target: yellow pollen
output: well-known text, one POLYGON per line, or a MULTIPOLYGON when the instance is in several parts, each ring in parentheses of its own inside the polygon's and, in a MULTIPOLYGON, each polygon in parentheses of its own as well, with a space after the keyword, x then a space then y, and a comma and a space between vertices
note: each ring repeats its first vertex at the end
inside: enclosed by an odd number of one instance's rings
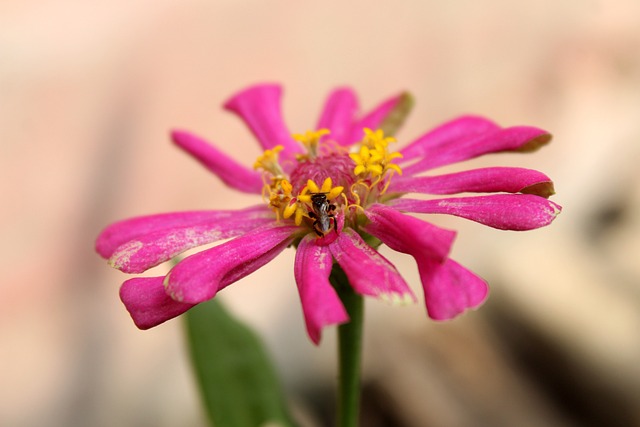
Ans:
MULTIPOLYGON (((353 172, 357 176, 362 180, 377 183, 384 179, 388 182, 393 173, 403 174, 401 168, 397 165, 392 163, 394 159, 403 157, 399 152, 388 152, 388 145, 396 140, 392 137, 385 137, 384 132, 380 129, 374 131, 364 127, 364 137, 360 144, 359 150, 355 153, 350 153, 350 158, 354 161, 355 165, 353 172)), ((389 185, 387 182, 385 188, 389 185)))
POLYGON ((296 198, 292 198, 289 202, 285 207, 283 211, 283 216, 285 219, 291 217, 298 207, 296 198))
POLYGON ((319 193, 321 192, 320 189, 313 180, 309 179, 307 182, 307 186, 310 192, 313 193, 319 193))
POLYGON ((307 149, 305 154, 297 156, 299 164, 294 166, 291 179, 280 163, 279 154, 285 149, 280 145, 266 150, 256 160, 254 166, 262 175, 264 184, 263 197, 277 220, 302 227, 311 233, 326 234, 328 229, 336 228, 338 219, 346 227, 358 227, 363 220, 362 215, 367 206, 380 201, 380 196, 386 192, 394 175, 403 173, 401 167, 394 162, 403 155, 390 149, 389 145, 396 141, 394 137, 386 136, 382 130, 372 130, 365 127, 361 142, 351 146, 338 146, 336 142, 324 138, 331 133, 326 129, 291 135, 307 149), (319 176, 326 177, 321 181, 315 181, 319 176), (334 185, 334 177, 338 183, 345 185, 334 185))
POLYGON ((317 156, 318 150, 318 145, 321 138, 326 135, 330 134, 329 130, 325 128, 314 131, 308 130, 303 134, 293 134, 292 137, 297 141, 303 144, 307 149, 309 157, 314 158, 317 156))
POLYGON ((281 144, 271 149, 265 150, 263 154, 258 158, 254 164, 254 169, 261 169, 266 172, 271 173, 275 177, 279 177, 283 176, 283 171, 279 163, 279 152, 283 150, 284 148, 281 144))
POLYGON ((378 149, 382 148, 386 149, 389 143, 396 142, 396 139, 393 137, 385 137, 382 128, 374 131, 368 128, 363 128, 365 135, 363 140, 363 144, 369 147, 378 149))
POLYGON ((269 205, 274 211, 278 220, 282 217, 287 218, 291 216, 293 212, 291 207, 292 203, 295 209, 295 198, 292 198, 292 185, 287 180, 274 178, 271 184, 265 184, 263 194, 269 194, 269 205))

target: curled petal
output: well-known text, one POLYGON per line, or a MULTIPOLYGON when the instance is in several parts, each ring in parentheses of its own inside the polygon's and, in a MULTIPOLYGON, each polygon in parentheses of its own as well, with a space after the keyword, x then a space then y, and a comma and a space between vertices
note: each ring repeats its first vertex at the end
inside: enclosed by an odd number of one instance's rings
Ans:
POLYGON ((487 294, 487 286, 485 282, 450 259, 446 258, 455 236, 454 232, 445 230, 415 218, 404 215, 388 207, 381 205, 373 205, 366 213, 371 222, 364 227, 365 231, 378 238, 394 250, 412 255, 417 263, 425 296, 425 300, 429 316, 438 320, 450 319, 467 309, 476 307, 483 302, 487 294))
POLYGON ((174 143, 191 155, 210 171, 216 175, 228 186, 240 191, 249 193, 260 194, 264 185, 260 174, 240 164, 230 157, 203 139, 190 133, 178 130, 174 130, 171 134, 172 139, 174 143))
POLYGON ((495 195, 427 200, 404 199, 396 199, 390 203, 398 210, 418 213, 449 214, 472 220, 497 229, 521 231, 535 229, 550 224, 561 211, 560 206, 542 197, 525 194, 499 194, 495 195))
POLYGON ((348 88, 339 88, 332 92, 326 102, 318 123, 315 129, 329 129, 330 131, 328 138, 342 145, 350 143, 349 137, 358 108, 358 101, 354 91, 348 88))
POLYGON ((365 242, 357 233, 350 229, 345 229, 329 247, 334 258, 343 269, 355 291, 360 294, 378 297, 395 302, 416 301, 416 297, 393 265, 385 258, 365 242))
POLYGON ((125 281, 120 289, 120 297, 125 306, 137 327, 144 330, 156 326, 185 312, 195 305, 187 304, 175 301, 168 296, 163 285, 164 277, 146 277, 144 278, 135 278, 125 281))
POLYGON ((418 264, 420 275, 422 280, 426 306, 429 317, 436 320, 447 320, 455 317, 470 308, 476 308, 484 302, 488 295, 488 287, 485 281, 451 259, 447 259, 444 263, 438 263, 434 260, 426 260, 418 264))
POLYGON ((534 194, 546 198, 554 194, 553 182, 543 173, 530 169, 510 167, 491 167, 435 176, 407 177, 396 177, 389 187, 389 191, 402 192, 412 192, 428 194, 453 194, 467 192, 501 192, 534 194))
POLYGON ((499 126, 493 122, 483 117, 469 115, 460 117, 445 123, 426 133, 408 145, 403 148, 400 152, 405 160, 410 160, 416 158, 422 158, 427 154, 444 145, 453 144, 470 137, 500 130, 499 126))
POLYGON ((236 211, 196 211, 162 214, 138 217, 111 224, 97 237, 96 248, 98 253, 109 260, 110 265, 127 273, 139 273, 168 260, 189 249, 237 235, 273 221, 273 213, 263 205, 236 211))
POLYGON ((252 273, 273 259, 293 241, 293 233, 299 228, 294 226, 271 226, 254 230, 223 244, 187 257, 175 266, 166 277, 164 283, 168 294, 176 301, 195 304, 213 298, 217 292, 232 283, 252 273))
POLYGON ((393 250, 413 255, 418 260, 425 257, 439 261, 443 261, 448 255, 456 234, 454 231, 446 230, 416 218, 401 213, 385 205, 375 204, 364 211, 370 222, 363 227, 366 232, 379 239, 393 250))
POLYGON ((250 129, 264 149, 272 149, 280 144, 285 148, 281 154, 281 158, 294 158, 295 154, 301 152, 301 147, 292 137, 284 121, 281 110, 281 101, 282 89, 279 85, 271 84, 264 84, 251 87, 240 92, 227 101, 224 106, 228 110, 238 115, 250 129))
POLYGON ((499 152, 523 152, 532 151, 547 143, 551 140, 551 135, 542 129, 526 126, 516 126, 492 132, 486 132, 479 134, 471 134, 438 146, 432 149, 426 150, 418 161, 403 168, 405 175, 411 175, 441 166, 450 164, 474 158, 485 154, 499 152))
POLYGON ((301 240, 296 252, 294 273, 300 296, 308 334, 312 341, 317 345, 320 341, 322 328, 325 326, 347 322, 349 317, 338 296, 328 279, 331 272, 333 261, 329 248, 325 246, 319 246, 315 244, 315 238, 309 234, 301 240))

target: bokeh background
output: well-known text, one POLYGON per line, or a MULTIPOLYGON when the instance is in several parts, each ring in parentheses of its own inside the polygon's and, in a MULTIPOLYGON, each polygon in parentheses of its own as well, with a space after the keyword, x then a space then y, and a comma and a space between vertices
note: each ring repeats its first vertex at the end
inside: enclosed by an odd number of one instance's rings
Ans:
MULTIPOLYGON (((563 212, 550 227, 525 233, 495 231, 460 219, 432 218, 435 223, 460 230, 452 256, 491 282, 492 294, 483 308, 448 323, 428 321, 423 304, 398 309, 369 299, 365 334, 363 426, 640 426, 640 49, 640 3, 634 0, 434 1, 423 0, 326 2, 206 0, 154 1, 6 0, 0 3, 0 253, 2 263, 0 309, 0 426, 203 426, 206 422, 190 370, 180 319, 145 332, 136 330, 116 294, 125 275, 108 267, 93 251, 94 238, 105 224, 129 216, 176 210, 242 207, 257 200, 232 192, 169 142, 168 129, 180 126, 207 137, 249 165, 260 152, 246 128, 219 107, 234 92, 255 82, 276 81, 285 85, 284 112, 293 133, 313 128, 325 95, 336 85, 351 85, 359 91, 364 109, 403 89, 413 93, 418 103, 398 139, 407 142, 431 127, 465 112, 486 115, 504 125, 530 124, 552 131, 554 143, 533 155, 496 155, 472 161, 470 165, 518 165, 540 169, 553 178, 563 212)), ((233 311, 263 334, 297 413, 310 426, 329 425, 335 377, 335 331, 328 329, 318 349, 307 339, 292 273, 293 251, 287 251, 274 262, 220 294, 233 311)), ((420 294, 417 270, 411 257, 386 253, 420 294)))

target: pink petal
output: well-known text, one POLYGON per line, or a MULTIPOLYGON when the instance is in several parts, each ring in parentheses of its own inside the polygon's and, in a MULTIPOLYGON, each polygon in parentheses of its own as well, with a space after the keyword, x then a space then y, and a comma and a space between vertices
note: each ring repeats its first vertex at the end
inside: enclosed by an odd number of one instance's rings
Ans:
POLYGON ((393 250, 410 254, 416 258, 427 257, 440 261, 447 257, 456 234, 454 231, 446 230, 414 217, 403 214, 390 207, 378 203, 369 207, 365 212, 370 222, 363 227, 364 231, 379 239, 393 250))
POLYGON ((406 94, 403 93, 392 97, 384 101, 370 112, 359 120, 357 122, 353 127, 348 140, 342 145, 350 145, 363 139, 364 135, 364 128, 375 130, 379 128, 383 122, 403 98, 406 94))
POLYGON ((447 259, 442 265, 434 260, 426 260, 418 265, 423 284, 426 306, 430 318, 437 320, 446 320, 451 319, 462 313, 469 308, 476 308, 486 300, 488 293, 488 287, 485 281, 451 259, 447 259))
POLYGON ((118 247, 123 244, 142 236, 162 230, 177 228, 211 222, 215 222, 238 215, 246 215, 250 218, 267 218, 270 212, 263 204, 236 211, 232 210, 222 210, 194 211, 158 214, 136 217, 116 222, 106 227, 99 236, 96 242, 96 251, 105 258, 109 258, 118 247))
POLYGON ((112 266, 128 273, 139 273, 168 260, 188 249, 237 235, 273 221, 273 214, 264 205, 236 211, 196 211, 160 214, 133 218, 111 224, 99 236, 96 243, 97 253, 108 259, 112 266))
POLYGON ((358 101, 354 92, 348 88, 341 88, 332 92, 326 102, 316 129, 321 129, 325 128, 330 130, 330 134, 327 138, 336 142, 341 145, 350 144, 349 137, 358 108, 358 101))
POLYGON ((175 300, 188 303, 198 303, 213 298, 217 292, 232 283, 252 273, 273 259, 292 242, 294 233, 300 228, 293 226, 271 226, 257 229, 223 244, 187 257, 173 268, 165 278, 165 286, 169 295, 175 300))
POLYGON ((499 194, 495 195, 428 200, 396 199, 390 203, 398 210, 419 213, 449 214, 472 220, 497 229, 524 231, 549 225, 561 211, 560 206, 542 197, 525 194, 499 194))
POLYGON ((413 192, 429 194, 453 194, 465 192, 500 192, 533 194, 547 198, 554 193, 553 183, 547 176, 540 172, 528 169, 511 167, 491 167, 435 176, 407 177, 399 176, 390 184, 389 191, 398 192, 413 192))
POLYGON ((411 175, 441 166, 466 160, 490 153, 510 151, 532 151, 547 143, 551 140, 551 135, 545 131, 537 128, 525 126, 519 126, 502 129, 494 132, 487 132, 458 139, 425 151, 419 161, 403 168, 405 175, 411 175))
POLYGON ((365 231, 378 238, 394 250, 412 255, 417 263, 425 295, 426 304, 430 317, 440 320, 451 318, 468 308, 477 306, 485 299, 487 292, 486 283, 446 257, 455 236, 454 232, 442 229, 417 219, 393 211, 393 209, 382 205, 374 205, 368 209, 366 213, 371 222, 364 227, 365 231))
POLYGON ((294 272, 300 296, 308 334, 312 341, 317 345, 320 341, 322 328, 325 326, 347 322, 349 318, 335 290, 330 283, 328 279, 331 272, 333 261, 329 248, 325 246, 319 246, 315 244, 315 238, 309 234, 301 240, 296 252, 294 272))
POLYGON ((365 242, 357 233, 350 229, 345 229, 340 235, 329 247, 334 258, 343 269, 355 291, 360 294, 380 297, 394 301, 405 301, 409 299, 416 301, 416 297, 393 265, 385 258, 365 242))
POLYGON ((209 143, 195 135, 184 131, 174 130, 171 134, 174 143, 191 155, 210 171, 219 177, 226 185, 237 190, 249 193, 260 194, 264 185, 261 175, 256 171, 247 168, 219 150, 209 143))
POLYGON ((158 325, 183 313, 193 307, 193 304, 187 304, 175 301, 168 296, 163 285, 164 277, 146 277, 144 278, 135 278, 125 281, 120 289, 120 297, 125 306, 137 327, 144 330, 158 325))
POLYGON ((478 135, 493 132, 500 130, 499 126, 490 120, 477 116, 463 116, 445 123, 426 133, 405 147, 401 150, 404 160, 409 160, 415 158, 421 158, 438 147, 449 144, 454 144, 462 140, 478 135))
POLYGON ((279 85, 271 84, 263 84, 250 87, 240 92, 227 101, 224 106, 228 110, 237 114, 247 125, 264 149, 271 149, 278 145, 282 145, 285 149, 280 154, 281 158, 294 158, 295 154, 301 152, 302 148, 292 137, 284 121, 281 110, 281 99, 282 89, 279 85))

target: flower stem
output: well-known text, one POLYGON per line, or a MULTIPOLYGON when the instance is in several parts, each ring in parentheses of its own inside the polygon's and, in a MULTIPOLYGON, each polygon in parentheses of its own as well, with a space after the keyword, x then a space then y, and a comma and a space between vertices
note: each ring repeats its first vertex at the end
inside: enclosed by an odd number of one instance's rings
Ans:
POLYGON ((329 279, 335 288, 350 318, 349 323, 338 325, 338 351, 339 363, 337 421, 337 427, 357 427, 359 416, 360 392, 360 375, 364 306, 362 297, 354 292, 343 270, 335 264, 329 279))

